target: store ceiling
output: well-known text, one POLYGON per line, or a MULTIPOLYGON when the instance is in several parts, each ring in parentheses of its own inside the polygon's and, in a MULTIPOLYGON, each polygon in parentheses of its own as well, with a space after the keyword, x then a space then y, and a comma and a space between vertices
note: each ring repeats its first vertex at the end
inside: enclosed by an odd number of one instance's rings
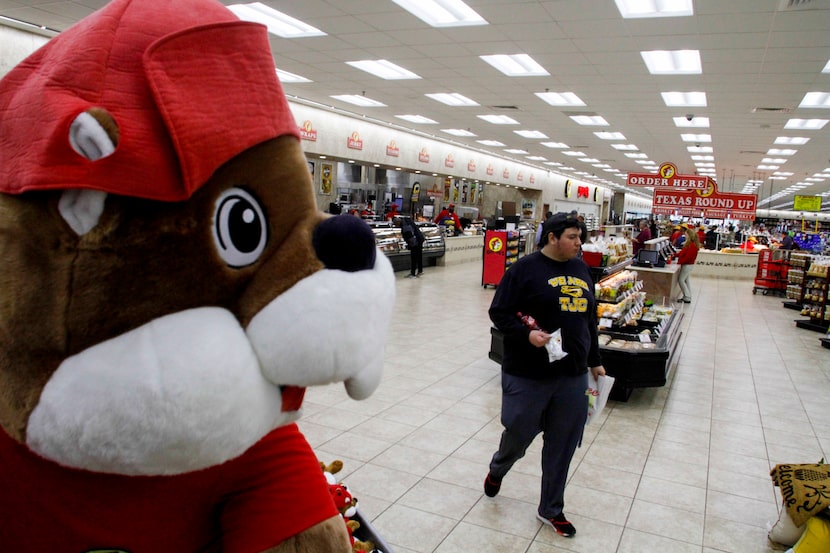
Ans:
MULTIPOLYGON (((790 209, 794 194, 827 196, 822 203, 830 205, 830 123, 821 130, 785 130, 789 119, 830 119, 830 108, 799 108, 806 92, 830 92, 830 73, 821 73, 830 60, 830 0, 694 0, 694 16, 623 20, 613 0, 466 0, 489 25, 434 29, 390 0, 265 0, 268 5, 324 31, 327 36, 289 39, 271 36, 276 66, 313 82, 284 85, 286 94, 449 140, 587 181, 624 187, 627 172, 652 172, 612 147, 614 143, 634 144, 652 163, 674 162, 682 175, 700 172, 687 148, 696 144, 681 141, 681 133, 711 134, 717 186, 724 192, 747 192, 746 182, 758 179, 759 208, 790 209), (703 74, 676 76, 649 74, 640 51, 699 49, 703 74), (480 59, 482 55, 527 53, 551 75, 538 77, 507 77, 480 59), (415 80, 383 80, 344 63, 364 59, 387 59, 422 77, 415 80), (706 92, 706 107, 666 107, 660 92, 706 92), (556 108, 542 101, 535 92, 573 92, 587 105, 574 108, 556 108), (450 107, 426 97, 425 93, 459 93, 481 104, 475 107, 450 107), (384 103, 387 107, 361 108, 330 98, 342 94, 359 94, 384 103), (580 126, 569 117, 574 112, 600 114, 610 125, 606 127, 580 126), (710 129, 676 128, 673 118, 709 117, 710 129), (541 142, 560 142, 597 162, 584 162, 545 146, 541 142), (493 125, 476 116, 490 114, 509 115, 519 125, 493 125), (439 123, 415 125, 395 117, 407 114, 423 115, 439 123), (781 136, 810 138, 804 146, 775 145, 776 138, 781 136), (467 129, 477 136, 457 139, 440 129, 467 129), (514 133, 518 130, 542 131, 548 139, 527 139, 514 133), (594 132, 621 132, 625 140, 602 140, 594 132), (793 156, 766 155, 771 148, 796 148, 793 156), (476 140, 497 140, 506 147, 485 147, 476 140), (527 154, 505 154, 505 148, 523 149, 527 154), (776 171, 792 173, 779 180, 771 178, 776 171), (547 165, 544 161, 563 164, 573 170, 547 165), (528 161, 525 156, 542 156, 546 160, 528 161), (808 186, 798 191, 791 187, 802 183, 808 186), (764 165, 778 165, 778 169, 758 168, 764 165), (763 163, 763 158, 774 158, 780 161, 763 163)), ((0 0, 0 14, 60 31, 107 3, 103 0, 0 0)))

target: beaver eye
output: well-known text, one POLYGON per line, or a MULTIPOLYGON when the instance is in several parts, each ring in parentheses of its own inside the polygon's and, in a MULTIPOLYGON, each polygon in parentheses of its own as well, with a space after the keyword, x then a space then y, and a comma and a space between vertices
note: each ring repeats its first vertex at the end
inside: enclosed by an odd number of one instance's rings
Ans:
POLYGON ((268 237, 268 228, 265 216, 260 203, 250 194, 241 188, 232 188, 223 192, 216 201, 213 224, 213 233, 216 246, 221 257, 230 267, 243 267, 255 263, 261 255, 266 245, 268 237))

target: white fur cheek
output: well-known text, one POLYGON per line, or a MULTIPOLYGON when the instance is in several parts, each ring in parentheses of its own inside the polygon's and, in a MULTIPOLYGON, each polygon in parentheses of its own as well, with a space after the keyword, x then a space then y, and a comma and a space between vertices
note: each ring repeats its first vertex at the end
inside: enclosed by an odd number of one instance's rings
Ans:
POLYGON ((165 316, 118 337, 99 344, 64 361, 44 388, 39 404, 32 414, 27 431, 27 444, 41 455, 64 465, 96 471, 133 475, 176 474, 216 465, 241 454, 273 428, 288 421, 281 412, 280 390, 263 378, 257 359, 243 330, 232 314, 220 308, 200 308, 165 316))
POLYGON ((318 385, 344 381, 349 395, 356 399, 364 399, 373 393, 380 381, 383 363, 383 354, 395 300, 394 274, 389 260, 379 250, 373 270, 350 272, 324 269, 306 278, 278 297, 256 315, 247 328, 247 333, 268 378, 274 382, 302 386, 318 385))

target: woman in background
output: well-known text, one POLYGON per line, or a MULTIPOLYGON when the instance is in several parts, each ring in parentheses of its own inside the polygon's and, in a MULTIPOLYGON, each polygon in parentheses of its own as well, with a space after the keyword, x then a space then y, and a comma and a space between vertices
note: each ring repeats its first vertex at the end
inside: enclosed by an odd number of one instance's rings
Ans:
POLYGON ((675 257, 680 268, 678 280, 683 296, 677 300, 678 302, 691 303, 691 293, 690 276, 700 248, 700 242, 696 231, 687 227, 685 230, 685 241, 681 250, 677 253, 675 257))

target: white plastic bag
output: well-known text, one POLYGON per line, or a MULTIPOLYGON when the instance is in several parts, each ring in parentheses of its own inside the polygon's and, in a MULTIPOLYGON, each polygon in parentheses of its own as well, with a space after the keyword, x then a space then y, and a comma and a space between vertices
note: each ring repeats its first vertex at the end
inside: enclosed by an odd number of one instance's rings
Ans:
POLYGON ((562 345, 561 329, 558 329, 552 333, 550 338, 545 345, 548 353, 549 361, 552 362, 559 360, 567 356, 569 354, 563 350, 562 345))
POLYGON ((607 375, 600 375, 598 379, 594 378, 593 374, 589 369, 589 386, 586 391, 586 395, 588 400, 588 414, 586 424, 590 424, 594 420, 598 419, 607 402, 611 390, 615 381, 614 377, 607 375))

